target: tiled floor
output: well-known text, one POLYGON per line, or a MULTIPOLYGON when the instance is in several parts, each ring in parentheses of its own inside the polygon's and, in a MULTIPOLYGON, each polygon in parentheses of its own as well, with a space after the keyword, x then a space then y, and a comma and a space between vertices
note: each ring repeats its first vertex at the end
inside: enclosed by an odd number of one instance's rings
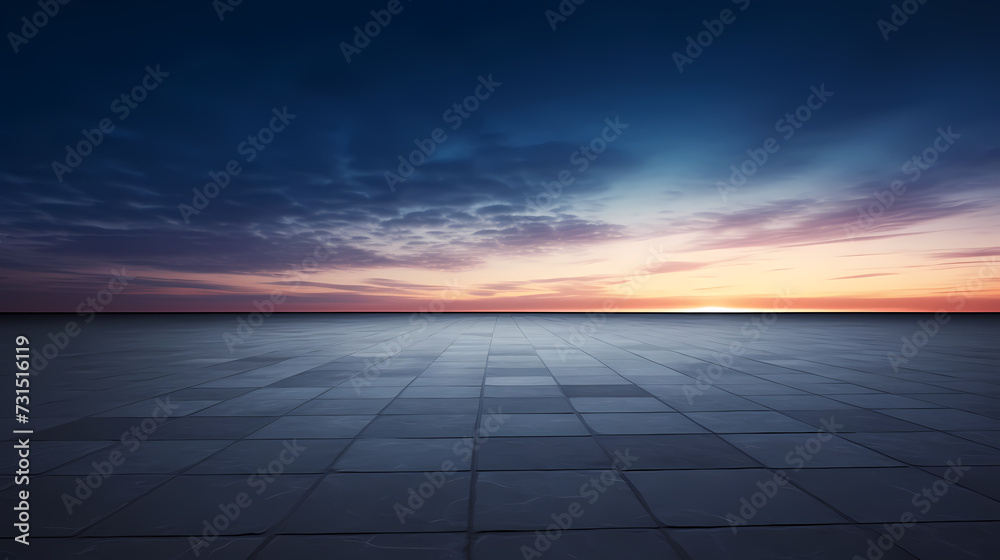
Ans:
MULTIPOLYGON (((924 559, 996 558, 1000 533, 1000 317, 954 316, 895 372, 886 354, 901 351, 901 337, 912 337, 922 316, 888 315, 740 315, 556 315, 552 314, 286 315, 269 317, 230 350, 222 337, 237 330, 236 315, 100 315, 31 378, 31 558, 154 559, 508 559, 924 559)), ((0 325, 10 354, 15 334, 29 334, 36 356, 77 316, 3 316, 0 325)), ((14 505, 16 456, 3 453, 5 503, 14 505)), ((2 553, 25 558, 10 522, 4 522, 2 553)))

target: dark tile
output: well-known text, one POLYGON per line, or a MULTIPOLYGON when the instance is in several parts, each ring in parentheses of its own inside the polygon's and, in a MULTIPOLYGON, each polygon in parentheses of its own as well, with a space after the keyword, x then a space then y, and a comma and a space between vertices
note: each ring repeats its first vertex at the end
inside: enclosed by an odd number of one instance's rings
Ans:
POLYGON ((1000 502, 994 501, 915 468, 806 469, 790 474, 792 481, 860 523, 891 523, 900 521, 902 514, 909 513, 919 521, 971 521, 1000 519, 1000 502))
POLYGON ((880 560, 917 560, 898 548, 891 548, 887 551, 875 548, 876 555, 868 556, 867 552, 877 535, 853 525, 829 525, 805 527, 741 527, 735 532, 731 529, 690 529, 671 531, 671 535, 692 558, 699 560, 772 560, 777 559, 842 560, 854 558, 876 558, 880 560))
POLYGON ((478 451, 478 470, 554 470, 577 469, 598 469, 610 467, 611 461, 594 439, 589 437, 494 437, 480 440, 478 451))
MULTIPOLYGON (((404 389, 398 396, 402 399, 411 399, 415 398, 424 399, 441 399, 445 398, 452 399, 463 399, 476 398, 480 397, 481 391, 481 387, 475 386, 431 387, 411 386, 404 389)), ((447 403, 442 403, 442 406, 447 406, 447 403)))
POLYGON ((989 430, 994 431, 1000 430, 1000 419, 991 418, 970 412, 952 409, 916 409, 912 410, 904 409, 889 409, 880 411, 881 413, 936 430, 961 431, 989 430))
POLYGON ((484 403, 484 409, 501 409, 508 414, 535 413, 573 413, 569 400, 563 397, 536 397, 518 398, 506 397, 504 398, 485 398, 484 403))
POLYGON ((323 473, 329 468, 339 453, 346 447, 350 440, 346 439, 314 439, 296 440, 244 440, 236 442, 189 469, 185 474, 254 474, 262 469, 271 473, 323 473))
POLYGON ((414 380, 409 386, 414 387, 441 386, 473 386, 478 387, 483 384, 484 377, 481 373, 476 375, 458 376, 429 376, 423 375, 414 380))
POLYGON ((905 433, 867 433, 843 434, 844 438, 874 450, 910 465, 919 466, 945 466, 950 461, 961 459, 965 465, 1000 465, 1000 449, 993 448, 940 432, 907 432, 905 433))
POLYGON ((427 414, 425 415, 381 415, 375 418, 365 430, 361 436, 368 438, 453 438, 472 437, 475 431, 476 415, 469 415, 427 414))
POLYGON ((675 413, 596 413, 594 414, 583 414, 584 421, 598 434, 669 434, 702 433, 708 431, 681 414, 675 413))
POLYGON ((891 394, 859 394, 857 395, 833 395, 829 398, 854 406, 872 409, 905 408, 932 408, 939 407, 939 405, 899 395, 891 394))
POLYGON ((920 523, 909 528, 899 541, 898 547, 904 549, 922 559, 946 559, 950 560, 969 559, 989 560, 996 557, 997 545, 1000 540, 1000 522, 980 522, 978 523, 920 523))
POLYGON ((340 471, 373 472, 459 470, 469 470, 471 465, 471 451, 473 444, 461 440, 449 439, 386 439, 365 438, 356 440, 350 447, 336 462, 333 469, 340 471))
MULTIPOLYGON (((68 441, 64 442, 52 441, 45 441, 44 444, 33 446, 30 450, 30 469, 32 473, 37 474, 45 473, 55 468, 102 449, 112 449, 118 445, 109 441, 68 441)), ((14 453, 9 453, 0 462, 3 473, 14 473, 17 469, 18 458, 14 453)))
POLYGON ((576 528, 652 527, 653 523, 628 485, 612 470, 599 471, 519 471, 483 472, 479 474, 476 486, 474 531, 521 530, 544 530, 554 522, 553 515, 576 528))
POLYGON ((371 415, 379 413, 393 399, 377 399, 373 398, 357 399, 322 399, 318 398, 304 403, 287 414, 292 415, 371 415))
MULTIPOLYGON (((38 476, 31 478, 30 488, 20 488, 30 490, 31 538, 75 535, 93 523, 105 518, 130 501, 141 497, 170 478, 162 475, 122 475, 104 477, 99 475, 92 478, 73 476, 38 476)), ((15 499, 17 487, 12 487, 2 492, 4 503, 15 505, 19 500, 15 499)), ((0 530, 0 536, 13 537, 13 523, 5 523, 0 530)))
POLYGON ((562 392, 568 397, 653 397, 647 391, 633 384, 626 385, 561 385, 562 392))
POLYGON ((1000 431, 952 431, 951 434, 959 437, 986 445, 995 448, 1000 449, 1000 431))
POLYGON ((762 382, 764 383, 742 384, 715 384, 716 387, 731 393, 742 396, 765 395, 808 395, 806 391, 771 382, 762 382))
POLYGON ((629 469, 636 470, 696 469, 760 467, 758 463, 714 434, 684 434, 682 435, 641 435, 597 436, 597 440, 609 453, 626 452, 639 458, 629 469))
POLYGON ((897 419, 874 411, 857 408, 852 409, 824 410, 783 410, 782 414, 791 417, 825 431, 848 432, 889 432, 912 431, 927 431, 924 427, 897 419))
MULTIPOLYGON (((131 404, 110 409, 95 415, 95 417, 141 417, 145 415, 149 415, 158 408, 158 404, 154 398, 150 400, 131 404)), ((171 400, 171 404, 170 417, 175 418, 187 416, 204 410, 218 404, 221 401, 215 400, 198 401, 188 400, 175 401, 171 400)))
MULTIPOLYGON (((957 482, 961 486, 967 488, 994 500, 1000 501, 1000 466, 976 466, 967 470, 957 482)), ((950 466, 926 467, 922 469, 938 477, 944 477, 950 466)), ((963 459, 954 459, 953 464, 969 465, 963 459)))
POLYGON ((293 475, 286 474, 277 477, 265 476, 248 477, 241 475, 224 476, 194 475, 176 477, 100 522, 86 532, 87 536, 203 535, 205 521, 215 526, 220 535, 262 534, 287 513, 316 480, 315 476, 293 475))
MULTIPOLYGON (((43 538, 31 537, 30 544, 33 558, 99 558, 103 560, 133 560, 137 558, 184 560, 208 559, 213 560, 246 560, 265 540, 260 537, 221 537, 204 544, 192 545, 188 537, 150 538, 91 538, 85 539, 43 538)), ((14 546, 24 547, 17 543, 7 550, 0 544, 0 553, 12 558, 22 551, 11 548, 14 546)))
POLYGON ((808 395, 782 395, 778 396, 754 396, 748 397, 748 399, 774 410, 800 410, 804 409, 813 410, 838 410, 846 408, 844 403, 834 400, 818 396, 808 395))
POLYGON ((682 396, 660 396, 659 398, 676 410, 684 412, 727 411, 740 411, 769 410, 765 406, 749 399, 734 395, 703 394, 705 395, 689 394, 682 396))
POLYGON ((247 437, 251 439, 319 439, 350 438, 355 436, 370 423, 375 416, 365 415, 345 415, 343 416, 287 416, 278 419, 247 437))
POLYGON ((570 399, 577 411, 585 413, 590 412, 673 412, 673 410, 662 402, 652 397, 578 397, 570 399))
POLYGON ((562 390, 557 386, 487 386, 483 388, 483 396, 490 398, 527 398, 552 397, 565 398, 562 390))
POLYGON ((557 384, 554 378, 549 375, 537 375, 517 376, 511 375, 491 376, 488 372, 484 382, 485 386, 554 386, 557 384))
POLYGON ((482 533, 476 536, 472 546, 472 555, 475 560, 506 560, 524 558, 580 559, 585 558, 606 559, 621 558, 625 550, 630 560, 680 560, 681 558, 664 536, 658 530, 644 529, 594 530, 552 532, 553 538, 534 532, 482 533))
POLYGON ((187 388, 164 395, 174 401, 221 401, 230 399, 249 392, 252 389, 246 388, 187 388))
POLYGON ((154 437, 158 440, 172 439, 183 440, 212 439, 232 440, 245 437, 265 426, 275 421, 278 417, 189 417, 171 421, 156 429, 154 437))
POLYGON ((477 414, 479 410, 479 398, 450 398, 445 401, 435 398, 401 398, 395 400, 383 410, 381 414, 477 414))
POLYGON ((64 475, 85 475, 96 472, 109 471, 114 474, 167 474, 179 472, 211 455, 226 446, 229 442, 221 440, 160 441, 152 440, 141 441, 134 439, 127 444, 101 450, 54 470, 51 474, 64 475))
POLYGON ((791 432, 815 432, 816 428, 774 411, 739 411, 737 412, 697 412, 685 413, 686 416, 710 430, 717 433, 768 433, 791 432))
POLYGON ((792 469, 830 467, 860 467, 903 466, 903 464, 882 454, 833 435, 826 434, 733 434, 721 436, 723 439, 769 468, 792 469))
POLYGON ((391 399, 397 397, 404 387, 364 385, 354 385, 350 383, 346 383, 333 388, 323 394, 318 398, 341 399, 367 398, 380 399, 391 399))
POLYGON ((499 428, 493 432, 491 436, 575 436, 590 435, 590 433, 575 414, 505 414, 499 424, 499 428))
POLYGON ((435 471, 426 473, 340 473, 328 475, 286 522, 280 532, 289 533, 421 532, 450 531, 465 531, 468 524, 470 477, 468 473, 435 471))
POLYGON ((195 416, 279 416, 287 413, 303 403, 304 399, 272 399, 268 400, 252 399, 243 400, 241 396, 237 398, 217 404, 199 411, 195 416))
POLYGON ((819 501, 800 490, 774 472, 764 469, 629 471, 624 475, 633 482, 661 523, 675 527, 735 527, 761 525, 831 524, 844 523, 845 519, 819 501))
POLYGON ((80 441, 99 441, 120 440, 123 435, 128 433, 134 428, 142 432, 144 421, 147 429, 144 433, 159 431, 168 423, 178 421, 178 419, 164 418, 155 420, 147 417, 92 417, 77 420, 35 433, 35 440, 80 441))
POLYGON ((253 558, 260 560, 329 560, 333 558, 383 560, 465 560, 464 550, 469 542, 466 534, 452 533, 403 533, 398 534, 332 535, 279 535, 253 558))

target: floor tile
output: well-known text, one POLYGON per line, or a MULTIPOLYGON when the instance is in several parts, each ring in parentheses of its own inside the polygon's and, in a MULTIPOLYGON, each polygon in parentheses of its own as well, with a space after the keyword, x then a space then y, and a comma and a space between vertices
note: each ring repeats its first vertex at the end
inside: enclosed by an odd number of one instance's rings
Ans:
POLYGON ((374 472, 460 470, 469 470, 471 465, 471 454, 472 444, 452 439, 394 439, 365 438, 356 440, 334 465, 334 471, 374 472))
POLYGON ((788 527, 741 527, 735 532, 730 529, 701 529, 671 531, 671 535, 692 558, 699 560, 765 560, 782 559, 839 560, 855 558, 877 558, 881 560, 917 560, 897 547, 885 551, 876 548, 873 556, 866 556, 871 541, 877 538, 876 534, 852 525, 828 525, 822 526, 788 527))
POLYGON ((331 533, 465 531, 468 524, 470 477, 468 473, 435 471, 427 473, 339 473, 326 476, 283 526, 280 532, 322 534, 331 533))
POLYGON ((558 538, 539 537, 537 532, 479 533, 475 538, 472 549, 474 560, 504 560, 522 558, 536 558, 535 554, 548 558, 568 559, 591 558, 620 558, 625 550, 630 560, 680 560, 681 558, 660 531, 648 529, 622 529, 618 530, 592 530, 553 532, 558 538))
POLYGON ((734 412, 696 412, 684 413, 688 418, 716 433, 765 433, 788 432, 815 432, 816 428, 774 411, 738 411, 734 412))
POLYGON ((626 475, 635 485, 661 523, 674 527, 735 527, 763 525, 834 524, 848 521, 819 501, 800 490, 774 472, 763 469, 715 470, 629 471, 626 475))
POLYGON ((598 469, 610 467, 612 461, 592 437, 492 437, 481 441, 478 451, 478 469, 483 470, 555 470, 578 469, 598 469))
POLYGON ((596 413, 594 414, 583 414, 584 421, 598 434, 669 434, 700 433, 708 431, 679 413, 596 413))
POLYGON ((759 463, 714 434, 684 434, 682 435, 631 435, 597 436, 597 440, 607 452, 613 455, 617 452, 626 452, 639 458, 629 469, 636 470, 700 469, 760 467, 759 463))
POLYGON ((363 438, 454 438, 471 437, 475 434, 476 415, 446 414, 425 414, 423 415, 381 415, 376 417, 364 431, 363 438))
POLYGON ((333 558, 383 560, 465 560, 464 548, 468 545, 467 535, 456 533, 404 533, 400 534, 333 535, 279 535, 253 558, 257 560, 329 560, 333 558))
POLYGON ((940 432, 904 432, 902 433, 867 433, 843 434, 844 438, 879 452, 907 464, 917 466, 945 466, 950 461, 961 459, 965 465, 1000 465, 1000 449, 993 448, 940 432))
POLYGON ((729 434, 720 437, 769 468, 790 469, 832 467, 862 467, 903 466, 902 463, 870 449, 831 434, 729 434))
POLYGON ((278 419, 247 437, 251 439, 324 439, 347 438, 356 436, 375 417, 368 415, 347 415, 343 416, 286 416, 278 419))
POLYGON ((654 398, 650 397, 578 397, 570 399, 574 408, 580 412, 674 412, 671 408, 654 398))
POLYGON ((337 455, 341 453, 351 440, 347 439, 274 440, 262 439, 238 441, 190 468, 185 474, 254 474, 262 469, 270 473, 323 473, 330 467, 337 455))
POLYGON ((474 525, 475 531, 524 530, 543 530, 558 519, 576 528, 650 527, 654 524, 630 488, 613 470, 599 471, 531 471, 481 472, 477 480, 474 525))
POLYGON ((497 436, 577 436, 590 435, 590 433, 575 414, 510 414, 492 435, 497 436))
POLYGON ((179 536, 202 535, 206 521, 214 526, 220 535, 262 534, 282 518, 315 482, 315 476, 286 474, 275 477, 258 476, 254 478, 238 475, 193 475, 176 477, 98 523, 85 533, 89 536, 124 536, 171 535, 179 536))
POLYGON ((1000 520, 1000 503, 914 468, 887 468, 877 469, 858 468, 854 469, 806 469, 789 474, 793 482, 860 523, 896 523, 908 512, 919 522, 1000 520))

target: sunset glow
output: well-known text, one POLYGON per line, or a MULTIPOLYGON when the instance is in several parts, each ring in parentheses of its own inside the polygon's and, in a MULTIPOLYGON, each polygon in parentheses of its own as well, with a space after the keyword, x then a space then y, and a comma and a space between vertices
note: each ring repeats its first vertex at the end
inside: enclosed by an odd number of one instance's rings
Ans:
MULTIPOLYGON (((783 14, 754 4, 700 56, 678 66, 674 52, 701 29, 704 9, 691 5, 637 20, 625 10, 587 5, 555 32, 543 18, 525 18, 519 7, 498 7, 490 22, 519 40, 496 44, 468 31, 466 22, 412 9, 407 35, 386 34, 346 61, 335 29, 348 31, 355 11, 337 6, 307 20, 250 6, 240 7, 240 26, 194 20, 183 49, 108 54, 109 44, 83 41, 80 58, 108 61, 85 75, 64 69, 43 74, 33 90, 12 89, 13 124, 25 133, 3 138, 2 285, 5 311, 253 311, 256 302, 275 299, 277 311, 587 311, 593 310, 715 312, 762 310, 803 311, 1000 311, 1000 168, 996 74, 953 62, 971 51, 994 57, 998 47, 947 26, 911 26, 886 41, 875 25, 880 6, 862 5, 783 14), (115 278, 116 270, 129 280, 111 302, 87 304, 115 278), (250 53, 233 51, 254 28, 272 38, 250 53), (121 100, 140 92, 143 100, 126 113, 121 100), (105 117, 113 129, 88 148, 105 117)), ((121 26, 122 40, 172 42, 173 29, 121 26)), ((13 63, 50 68, 64 59, 42 48, 25 48, 13 63)), ((108 9, 109 25, 128 16, 108 9)))

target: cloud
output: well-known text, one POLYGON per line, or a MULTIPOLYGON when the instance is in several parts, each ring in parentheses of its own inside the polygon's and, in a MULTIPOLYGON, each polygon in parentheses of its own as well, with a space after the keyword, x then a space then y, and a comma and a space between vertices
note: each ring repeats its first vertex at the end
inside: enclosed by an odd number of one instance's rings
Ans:
POLYGON ((866 273, 868 274, 863 274, 833 278, 830 280, 837 280, 858 279, 874 277, 895 275, 899 273, 866 273))

